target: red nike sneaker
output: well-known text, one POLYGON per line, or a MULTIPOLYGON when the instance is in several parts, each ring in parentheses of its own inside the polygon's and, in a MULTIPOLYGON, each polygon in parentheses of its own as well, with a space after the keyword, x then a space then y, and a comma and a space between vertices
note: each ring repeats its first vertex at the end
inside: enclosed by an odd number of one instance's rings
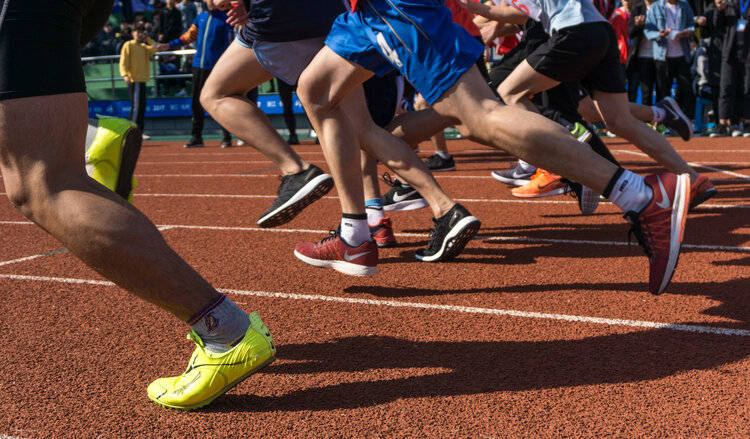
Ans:
POLYGON ((378 247, 383 248, 388 247, 396 243, 396 239, 393 232, 391 219, 387 217, 380 220, 380 222, 374 226, 370 226, 370 232, 378 247))
POLYGON ((677 174, 666 173, 646 176, 645 181, 653 190, 653 197, 647 206, 639 213, 633 211, 626 213, 625 217, 632 225, 630 233, 634 235, 648 257, 650 265, 649 284, 649 291, 656 295, 661 294, 669 284, 676 268, 684 232, 690 197, 690 180, 688 174, 677 174))
POLYGON ((691 211, 699 205, 716 195, 718 192, 708 177, 702 174, 691 184, 690 195, 690 205, 689 209, 691 211))
POLYGON ((377 274, 378 247, 374 241, 370 240, 357 247, 351 247, 344 242, 336 231, 331 231, 329 236, 318 243, 310 243, 306 242, 297 244, 294 253, 297 258, 308 264, 318 267, 330 268, 346 274, 358 276, 369 276, 377 274))

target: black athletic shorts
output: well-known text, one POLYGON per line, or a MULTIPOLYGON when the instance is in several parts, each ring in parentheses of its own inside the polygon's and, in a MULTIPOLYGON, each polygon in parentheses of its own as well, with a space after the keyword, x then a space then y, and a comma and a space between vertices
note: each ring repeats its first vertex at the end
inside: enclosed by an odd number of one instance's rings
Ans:
POLYGON ((626 93, 624 74, 620 65, 617 39, 611 24, 603 22, 591 22, 566 28, 554 33, 547 42, 543 44, 528 57, 527 61, 534 70, 557 81, 566 83, 579 82, 589 90, 610 93, 626 93))
POLYGON ((0 0, 1 7, 0 11, 0 100, 78 92, 85 92, 85 82, 80 57, 80 48, 97 35, 106 21, 112 8, 113 0, 0 0))
POLYGON ((382 77, 375 75, 365 82, 363 84, 364 91, 369 111, 374 122, 380 127, 384 127, 390 123, 394 118, 397 104, 397 94, 396 73, 392 72, 382 77))

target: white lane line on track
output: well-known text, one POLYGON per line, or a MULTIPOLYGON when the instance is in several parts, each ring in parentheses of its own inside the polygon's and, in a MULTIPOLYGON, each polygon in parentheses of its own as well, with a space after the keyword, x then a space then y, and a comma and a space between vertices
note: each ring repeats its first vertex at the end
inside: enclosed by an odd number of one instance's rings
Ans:
MULTIPOLYGON (((232 226, 179 225, 158 225, 159 230, 183 229, 192 230, 233 231, 279 233, 299 233, 326 234, 329 230, 305 229, 263 228, 254 227, 232 226)), ((473 240, 482 240, 510 242, 539 243, 558 243, 567 244, 622 246, 637 245, 622 241, 572 240, 493 235, 480 235, 474 237, 473 240)), ((683 244, 681 248, 717 251, 740 252, 750 252, 750 247, 689 244, 683 244)), ((407 237, 426 238, 430 236, 425 233, 394 233, 398 237, 407 237)), ((7 223, 17 225, 34 225, 30 222, 16 222, 12 221, 7 223)), ((6 224, 6 221, 0 221, 0 225, 6 224)))
MULTIPOLYGON (((534 312, 504 309, 486 308, 439 304, 368 299, 349 297, 258 291, 219 288, 218 291, 227 294, 284 299, 342 303, 385 307, 443 311, 470 314, 484 314, 532 319, 555 320, 576 323, 584 323, 604 325, 668 330, 672 331, 718 335, 750 337, 750 330, 694 325, 677 324, 634 320, 534 312)), ((105 286, 115 286, 112 282, 98 280, 9 274, 0 274, 0 278, 19 280, 55 282, 60 283, 105 286)))
MULTIPOLYGON (((686 162, 691 166, 696 167, 700 167, 724 174, 733 176, 745 180, 750 180, 750 176, 730 171, 725 170, 695 162, 686 162)), ((649 157, 647 154, 643 153, 625 150, 615 150, 615 151, 629 154, 634 155, 641 157, 649 157)))
POLYGON ((37 259, 42 257, 60 254, 68 252, 68 249, 62 249, 60 250, 50 251, 38 254, 11 260, 0 262, 0 266, 4 266, 14 264, 25 262, 37 259))
MULTIPOLYGON (((161 197, 170 198, 168 197, 179 198, 224 198, 247 199, 261 199, 276 198, 276 195, 227 194, 174 194, 152 193, 135 193, 134 197, 152 197, 156 198, 161 197)), ((577 201, 563 200, 542 200, 520 199, 496 199, 468 198, 457 198, 453 201, 462 202, 491 203, 535 204, 554 204, 577 205, 577 201)), ((727 209, 738 208, 742 209, 746 208, 750 208, 750 205, 707 204, 702 204, 701 207, 708 208, 722 208, 727 209)), ((338 199, 338 196, 324 196, 323 199, 338 199)), ((610 205, 613 203, 606 201, 602 201, 599 205, 610 205)))

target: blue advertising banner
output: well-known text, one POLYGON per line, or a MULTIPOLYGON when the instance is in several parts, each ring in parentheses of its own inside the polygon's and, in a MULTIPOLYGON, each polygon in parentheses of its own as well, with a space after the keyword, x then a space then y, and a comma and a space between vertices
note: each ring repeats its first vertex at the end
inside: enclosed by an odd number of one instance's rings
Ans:
MULTIPOLYGON (((153 99, 147 100, 146 109, 146 118, 171 117, 191 117, 191 98, 163 98, 161 99, 153 99)), ((89 101, 89 116, 94 117, 98 115, 126 118, 130 117, 131 105, 130 101, 89 101)), ((283 113, 283 107, 278 95, 274 94, 268 95, 259 95, 257 103, 259 108, 267 114, 275 115, 283 113)), ((296 95, 293 95, 294 113, 297 114, 305 113, 296 95)))

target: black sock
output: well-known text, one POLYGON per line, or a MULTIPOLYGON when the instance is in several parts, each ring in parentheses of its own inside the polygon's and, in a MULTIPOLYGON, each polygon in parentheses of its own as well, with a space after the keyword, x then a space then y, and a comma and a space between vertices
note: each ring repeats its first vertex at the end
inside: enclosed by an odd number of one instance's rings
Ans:
POLYGON ((621 167, 618 167, 618 168, 611 179, 608 183, 603 193, 602 194, 605 198, 609 198, 614 187, 618 180, 625 170, 621 167))

